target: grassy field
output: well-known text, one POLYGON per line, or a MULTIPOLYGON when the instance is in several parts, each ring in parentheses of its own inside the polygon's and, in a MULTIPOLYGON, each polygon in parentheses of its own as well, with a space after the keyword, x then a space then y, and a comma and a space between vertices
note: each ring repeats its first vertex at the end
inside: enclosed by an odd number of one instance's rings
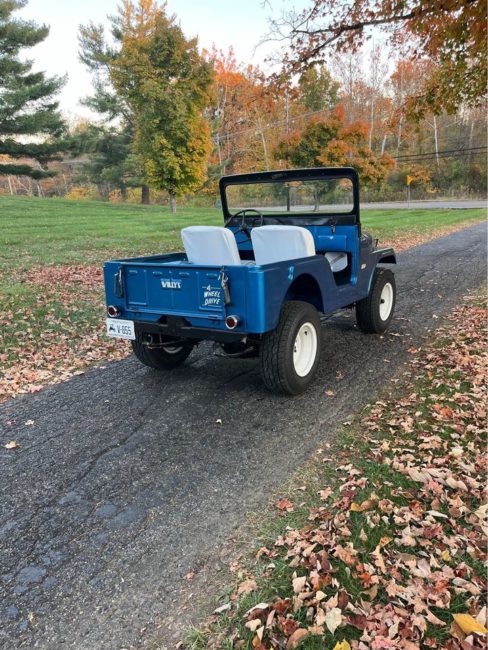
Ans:
MULTIPOLYGON (((61 380, 99 360, 118 358, 127 354, 128 347, 123 343, 107 339, 103 332, 104 309, 101 267, 104 260, 113 257, 155 253, 181 249, 180 229, 191 224, 222 224, 220 211, 213 209, 180 208, 177 215, 171 215, 166 207, 143 206, 20 197, 0 196, 0 325, 2 332, 0 343, 0 401, 20 392, 32 392, 47 384, 61 380)), ((417 244, 449 231, 480 221, 483 217, 483 210, 430 210, 368 211, 363 218, 364 229, 371 231, 383 243, 393 243, 399 250, 417 244)))
MULTIPOLYGON (((43 264, 96 264, 113 255, 129 255, 143 253, 162 252, 181 248, 179 233, 184 226, 195 224, 203 225, 220 224, 223 218, 218 210, 202 208, 180 208, 176 216, 171 215, 167 208, 156 206, 143 206, 20 197, 0 196, 0 270, 43 264)), ((458 210, 413 210, 369 211, 362 216, 363 226, 382 241, 392 242, 404 237, 408 239, 461 224, 479 221, 483 218, 483 210, 476 209, 458 210)))

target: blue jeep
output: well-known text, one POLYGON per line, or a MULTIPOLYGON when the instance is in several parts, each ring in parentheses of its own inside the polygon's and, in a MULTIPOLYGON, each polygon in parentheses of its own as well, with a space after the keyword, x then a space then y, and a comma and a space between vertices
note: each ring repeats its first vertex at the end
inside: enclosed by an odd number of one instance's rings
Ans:
POLYGON ((392 248, 378 249, 371 236, 361 231, 358 176, 353 168, 320 168, 254 173, 223 177, 219 183, 225 226, 195 226, 184 228, 181 233, 185 252, 110 261, 104 264, 108 335, 131 340, 134 353, 143 364, 159 370, 169 370, 184 362, 196 344, 204 340, 219 342, 226 354, 233 356, 259 355, 262 376, 265 386, 275 393, 293 395, 301 393, 311 384, 320 359, 322 329, 320 314, 328 315, 339 309, 355 307, 358 327, 365 332, 380 333, 386 330, 392 318, 395 302, 395 280, 392 271, 378 265, 397 263, 392 248))

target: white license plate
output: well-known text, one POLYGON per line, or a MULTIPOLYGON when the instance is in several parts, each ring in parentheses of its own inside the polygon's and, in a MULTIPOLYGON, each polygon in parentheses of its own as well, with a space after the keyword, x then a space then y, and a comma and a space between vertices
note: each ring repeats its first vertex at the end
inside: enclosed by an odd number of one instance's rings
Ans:
POLYGON ((129 320, 123 320, 119 319, 107 318, 106 320, 107 334, 109 337, 113 337, 131 340, 136 340, 134 322, 129 320))

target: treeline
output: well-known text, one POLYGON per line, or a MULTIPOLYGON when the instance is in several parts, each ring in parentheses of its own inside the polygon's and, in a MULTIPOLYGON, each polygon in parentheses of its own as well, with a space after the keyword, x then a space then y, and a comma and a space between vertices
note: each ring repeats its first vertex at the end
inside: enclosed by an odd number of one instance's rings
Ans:
MULTIPOLYGON (((127 1, 111 21, 109 34, 100 26, 90 24, 80 28, 80 57, 93 76, 93 94, 82 101, 99 116, 95 122, 81 121, 51 139, 50 152, 57 149, 61 155, 49 157, 41 166, 43 174, 14 174, 11 166, 0 178, 0 191, 84 199, 169 203, 174 210, 177 201, 211 206, 216 203, 220 175, 278 168, 351 165, 359 169, 364 198, 371 200, 405 199, 409 182, 411 198, 486 196, 486 133, 484 105, 462 104, 449 112, 427 107, 419 114, 413 101, 437 74, 435 61, 398 58, 392 62, 392 52, 379 47, 337 54, 324 63, 316 63, 289 77, 267 77, 260 68, 237 62, 232 51, 199 52, 196 39, 187 39, 174 18, 152 0, 141 0, 135 5, 127 1)), ((12 163, 12 151, 3 155, 4 166, 12 163)), ((21 151, 15 158, 18 163, 29 165, 23 160, 21 151)))

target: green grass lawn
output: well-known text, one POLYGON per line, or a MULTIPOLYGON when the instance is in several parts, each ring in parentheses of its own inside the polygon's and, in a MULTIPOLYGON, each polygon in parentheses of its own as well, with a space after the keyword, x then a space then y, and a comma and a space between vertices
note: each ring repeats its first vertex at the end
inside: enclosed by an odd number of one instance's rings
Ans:
MULTIPOLYGON (((43 264, 98 264, 111 255, 125 255, 168 251, 182 248, 178 232, 184 227, 193 224, 206 225, 222 223, 222 216, 218 210, 207 208, 179 208, 177 215, 170 215, 168 208, 157 206, 145 206, 20 197, 0 196, 0 268, 7 269, 43 264)), ((383 241, 392 241, 398 238, 419 235, 458 224, 481 221, 484 211, 479 209, 453 210, 413 210, 369 211, 361 217, 364 228, 383 241)))

